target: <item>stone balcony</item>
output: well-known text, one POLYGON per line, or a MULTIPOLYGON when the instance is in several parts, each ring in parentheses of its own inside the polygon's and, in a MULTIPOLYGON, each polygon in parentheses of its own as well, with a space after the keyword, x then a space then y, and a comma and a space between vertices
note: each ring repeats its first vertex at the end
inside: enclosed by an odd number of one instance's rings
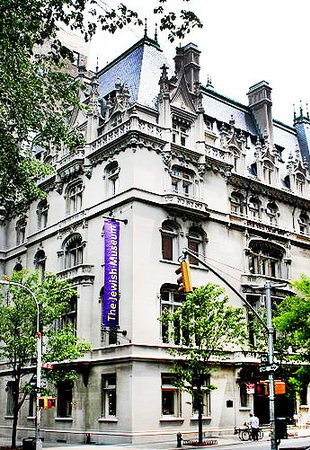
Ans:
POLYGON ((81 264, 80 265, 65 269, 57 273, 59 281, 60 280, 69 280, 73 282, 73 283, 84 284, 93 284, 94 279, 95 275, 94 276, 93 271, 94 265, 81 264))
POLYGON ((182 215, 182 213, 191 218, 196 219, 205 219, 209 217, 208 206, 207 204, 198 200, 178 194, 172 193, 163 196, 162 201, 162 205, 169 211, 173 213, 182 215))

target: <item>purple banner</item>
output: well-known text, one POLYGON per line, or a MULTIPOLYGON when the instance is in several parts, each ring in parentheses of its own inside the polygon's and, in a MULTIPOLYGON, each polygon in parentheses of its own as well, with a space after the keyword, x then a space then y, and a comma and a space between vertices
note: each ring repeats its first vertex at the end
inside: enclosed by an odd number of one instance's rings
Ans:
POLYGON ((105 255, 104 260, 105 264, 104 271, 104 291, 102 305, 102 326, 110 328, 117 328, 119 324, 119 244, 120 232, 119 222, 115 222, 111 220, 106 220, 104 223, 104 235, 105 255))

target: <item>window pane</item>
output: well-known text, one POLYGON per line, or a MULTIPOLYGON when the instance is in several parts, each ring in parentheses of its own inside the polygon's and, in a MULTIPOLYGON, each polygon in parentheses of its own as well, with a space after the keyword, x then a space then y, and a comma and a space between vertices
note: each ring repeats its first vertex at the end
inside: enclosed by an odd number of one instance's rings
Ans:
POLYGON ((163 234, 162 237, 162 255, 163 259, 172 260, 173 258, 173 237, 168 235, 163 234))

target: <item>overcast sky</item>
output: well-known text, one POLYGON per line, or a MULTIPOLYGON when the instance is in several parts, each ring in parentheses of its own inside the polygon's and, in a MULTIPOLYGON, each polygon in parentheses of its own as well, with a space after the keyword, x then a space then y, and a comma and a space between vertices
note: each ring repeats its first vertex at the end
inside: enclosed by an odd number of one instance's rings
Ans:
MULTIPOLYGON (((273 117, 289 125, 293 124, 293 103, 298 112, 301 100, 305 108, 310 99, 309 74, 309 53, 308 48, 309 36, 310 0, 191 0, 187 2, 180 0, 168 0, 167 5, 173 10, 185 8, 193 10, 201 18, 204 28, 193 32, 182 41, 182 45, 192 42, 198 45, 201 52, 201 83, 206 85, 208 75, 211 76, 214 89, 224 95, 247 105, 247 93, 250 86, 262 80, 267 80, 272 88, 273 117)), ((130 27, 124 31, 119 31, 114 35, 98 34, 91 46, 91 67, 95 68, 97 55, 100 68, 115 58, 143 36, 143 28, 130 27)), ((157 20, 153 13, 155 0, 124 0, 127 6, 137 9, 143 17, 148 17, 148 35, 154 37, 154 24, 157 20)), ((166 34, 159 32, 158 38, 160 46, 171 60, 175 53, 175 48, 180 42, 169 43, 166 34)), ((114 0, 104 0, 106 4, 116 5, 114 0)))

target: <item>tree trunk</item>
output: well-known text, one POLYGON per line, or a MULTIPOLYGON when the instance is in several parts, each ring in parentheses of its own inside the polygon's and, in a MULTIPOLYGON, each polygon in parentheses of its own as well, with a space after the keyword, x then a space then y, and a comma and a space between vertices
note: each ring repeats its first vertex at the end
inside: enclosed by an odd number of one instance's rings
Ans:
POLYGON ((18 404, 18 396, 14 396, 13 416, 12 433, 12 441, 11 443, 12 449, 15 449, 16 447, 17 427, 18 419, 18 411, 19 413, 18 404))
POLYGON ((200 397, 198 404, 198 438, 200 445, 203 441, 203 419, 202 421, 203 415, 203 401, 200 397))

